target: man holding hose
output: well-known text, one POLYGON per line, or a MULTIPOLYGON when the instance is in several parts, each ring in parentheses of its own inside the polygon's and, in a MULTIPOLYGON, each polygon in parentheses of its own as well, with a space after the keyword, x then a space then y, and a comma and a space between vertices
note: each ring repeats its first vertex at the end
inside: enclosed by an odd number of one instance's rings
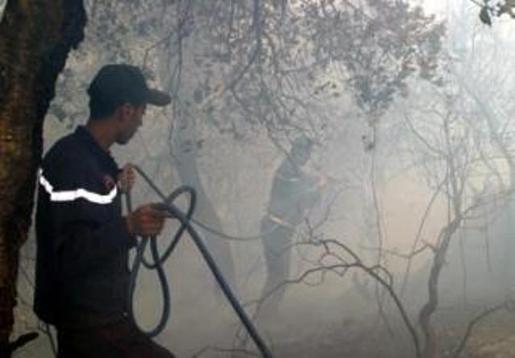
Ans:
POLYGON ((36 220, 37 250, 35 298, 34 309, 40 319, 55 326, 58 333, 58 358, 112 357, 117 358, 144 357, 169 358, 174 356, 140 332, 128 316, 128 285, 129 281, 128 256, 129 250, 136 245, 136 236, 156 236, 162 231, 166 214, 149 204, 141 206, 126 216, 122 216, 121 203, 121 192, 130 189, 134 182, 134 175, 130 167, 120 170, 108 151, 114 143, 122 145, 128 143, 141 125, 147 104, 161 106, 169 104, 171 99, 168 94, 148 87, 141 70, 134 66, 118 64, 104 66, 97 74, 88 88, 90 116, 86 125, 78 127, 75 132, 59 140, 48 152, 43 161, 40 174, 36 220))

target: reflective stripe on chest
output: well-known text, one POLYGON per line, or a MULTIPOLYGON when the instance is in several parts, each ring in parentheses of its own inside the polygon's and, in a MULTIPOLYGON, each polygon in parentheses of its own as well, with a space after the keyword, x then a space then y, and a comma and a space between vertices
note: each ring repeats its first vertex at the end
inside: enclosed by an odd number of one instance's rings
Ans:
POLYGON ((39 183, 45 190, 49 195, 50 201, 55 202, 67 202, 76 200, 81 198, 93 203, 98 204, 111 204, 117 196, 117 187, 115 184, 112 188, 109 193, 105 194, 101 194, 90 191, 83 188, 79 188, 72 190, 56 191, 50 183, 44 176, 42 171, 40 169, 39 176, 39 183))

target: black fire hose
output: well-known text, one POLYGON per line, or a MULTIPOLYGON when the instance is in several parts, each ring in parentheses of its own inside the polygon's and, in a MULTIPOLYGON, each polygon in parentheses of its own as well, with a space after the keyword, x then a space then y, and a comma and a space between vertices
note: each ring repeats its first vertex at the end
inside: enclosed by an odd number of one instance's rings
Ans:
MULTIPOLYGON (((142 238, 136 249, 136 255, 131 269, 131 273, 129 283, 129 305, 128 307, 129 315, 138 328, 150 337, 154 337, 163 331, 170 316, 171 299, 170 290, 167 277, 162 265, 169 257, 175 248, 179 240, 187 228, 185 224, 181 222, 181 226, 176 232, 172 241, 162 256, 159 253, 157 242, 155 237, 146 237, 142 238), (163 311, 159 321, 155 328, 147 332, 137 325, 133 309, 134 294, 138 275, 141 265, 150 270, 156 270, 163 297, 163 311), (153 262, 148 261, 144 255, 146 248, 149 243, 153 262)), ((195 208, 196 202, 196 194, 193 188, 187 187, 181 187, 174 191, 170 197, 166 199, 165 203, 171 203, 184 193, 190 193, 190 204, 187 212, 185 216, 186 221, 190 220, 195 208)), ((127 201, 127 208, 129 212, 132 211, 132 205, 129 193, 126 197, 127 201)), ((166 204, 159 204, 159 210, 168 211, 166 204)))
MULTIPOLYGON (((229 302, 263 357, 272 358, 273 356, 229 286, 200 236, 191 223, 192 216, 196 206, 196 193, 194 189, 187 186, 183 186, 174 191, 170 196, 166 197, 146 174, 139 167, 133 166, 136 171, 148 184, 162 200, 158 205, 159 209, 167 212, 181 224, 170 244, 162 255, 160 255, 155 237, 149 238, 142 238, 136 249, 136 254, 132 268, 129 286, 129 314, 132 321, 137 325, 133 309, 133 301, 137 278, 141 264, 149 269, 156 269, 160 283, 163 299, 163 311, 160 319, 155 328, 144 333, 152 337, 162 332, 170 316, 171 297, 170 290, 166 274, 163 268, 163 263, 169 258, 183 234, 187 231, 195 244, 229 302), (175 200, 185 193, 189 194, 190 201, 186 214, 174 205, 175 200), (144 253, 149 243, 153 263, 146 260, 144 253)), ((130 195, 127 195, 127 207, 130 212, 132 208, 130 195)))

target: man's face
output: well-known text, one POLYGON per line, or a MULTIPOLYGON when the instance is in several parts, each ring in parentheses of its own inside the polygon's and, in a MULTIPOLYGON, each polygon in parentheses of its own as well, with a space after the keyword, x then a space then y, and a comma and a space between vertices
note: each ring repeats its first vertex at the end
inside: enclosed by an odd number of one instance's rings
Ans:
POLYGON ((137 105, 133 104, 126 103, 121 107, 120 112, 119 130, 118 137, 116 141, 119 144, 127 144, 137 131, 142 124, 143 117, 145 113, 146 108, 146 104, 137 105))

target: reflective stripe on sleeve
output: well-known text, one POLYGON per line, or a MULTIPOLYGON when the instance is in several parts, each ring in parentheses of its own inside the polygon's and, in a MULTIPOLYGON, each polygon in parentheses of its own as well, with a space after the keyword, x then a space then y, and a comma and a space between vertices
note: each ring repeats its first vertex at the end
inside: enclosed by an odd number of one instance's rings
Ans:
POLYGON ((39 182, 50 196, 50 200, 54 202, 64 202, 73 201, 82 198, 93 203, 100 204, 108 204, 112 203, 117 194, 117 188, 115 185, 113 188, 108 194, 100 194, 86 190, 82 188, 79 188, 75 190, 58 191, 54 191, 53 187, 43 175, 42 171, 40 171, 40 177, 39 182))

